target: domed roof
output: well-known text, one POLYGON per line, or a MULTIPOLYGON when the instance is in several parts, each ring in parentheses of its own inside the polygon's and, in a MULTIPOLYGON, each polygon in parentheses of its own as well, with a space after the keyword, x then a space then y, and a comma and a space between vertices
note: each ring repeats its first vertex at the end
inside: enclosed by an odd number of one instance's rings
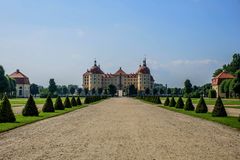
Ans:
POLYGON ((114 74, 117 75, 126 75, 126 73, 122 70, 121 66, 120 69, 114 74))
POLYGON ((138 73, 146 74, 150 74, 150 69, 146 66, 140 66, 140 67, 137 72, 138 73))
POLYGON ((137 73, 148 74, 150 74, 150 70, 147 66, 146 63, 146 59, 143 60, 143 65, 142 66, 140 65, 138 70, 137 73))
POLYGON ((93 73, 94 74, 104 74, 104 72, 99 68, 101 67, 96 65, 96 61, 94 61, 94 67, 93 65, 89 72, 93 73))

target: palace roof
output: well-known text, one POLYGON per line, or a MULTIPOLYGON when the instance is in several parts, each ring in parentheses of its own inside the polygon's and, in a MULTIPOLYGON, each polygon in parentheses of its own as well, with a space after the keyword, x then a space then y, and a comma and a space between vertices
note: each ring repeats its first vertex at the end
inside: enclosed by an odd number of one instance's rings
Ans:
POLYGON ((21 72, 19 71, 21 70, 17 69, 16 72, 13 73, 9 75, 11 78, 15 79, 17 85, 18 84, 30 84, 29 79, 28 77, 21 72))
POLYGON ((114 74, 117 75, 126 75, 126 73, 122 70, 121 66, 120 69, 114 74))
POLYGON ((235 76, 225 71, 222 72, 212 79, 212 85, 218 85, 223 81, 221 80, 227 79, 231 79, 235 78, 235 76))

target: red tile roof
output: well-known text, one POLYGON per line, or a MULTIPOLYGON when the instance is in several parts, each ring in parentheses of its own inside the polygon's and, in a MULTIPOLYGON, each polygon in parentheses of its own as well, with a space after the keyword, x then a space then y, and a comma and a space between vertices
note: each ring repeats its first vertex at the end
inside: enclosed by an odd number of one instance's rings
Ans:
POLYGON ((120 69, 114 74, 117 75, 126 75, 126 73, 122 70, 121 66, 120 69))
POLYGON ((17 85, 18 84, 30 84, 29 79, 29 78, 17 69, 16 72, 13 73, 9 75, 11 78, 15 79, 17 85))
POLYGON ((227 79, 231 79, 235 78, 235 76, 225 71, 222 72, 218 75, 212 79, 212 85, 219 85, 223 80, 227 79))

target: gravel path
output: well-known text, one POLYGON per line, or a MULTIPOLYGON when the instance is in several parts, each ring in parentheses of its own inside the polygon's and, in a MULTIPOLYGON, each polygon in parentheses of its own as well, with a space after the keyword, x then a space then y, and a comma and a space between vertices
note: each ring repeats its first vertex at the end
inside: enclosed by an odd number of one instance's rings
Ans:
POLYGON ((60 116, 41 121, 0 134, 0 160, 19 159, 23 160, 36 159, 43 160, 47 159, 82 160, 111 160, 118 159, 123 160, 127 159, 132 160, 140 160, 144 159, 149 160, 159 159, 166 160, 174 159, 181 160, 196 160, 200 159, 219 160, 229 160, 240 159, 240 132, 225 126, 215 123, 173 112, 144 103, 140 101, 128 98, 113 98, 91 106, 60 116))

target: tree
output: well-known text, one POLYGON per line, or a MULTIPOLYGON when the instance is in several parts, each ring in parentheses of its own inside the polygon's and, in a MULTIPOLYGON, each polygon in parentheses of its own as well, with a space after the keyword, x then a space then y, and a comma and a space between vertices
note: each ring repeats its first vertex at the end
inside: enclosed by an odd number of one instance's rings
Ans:
POLYGON ((133 84, 128 87, 128 92, 129 96, 132 96, 137 94, 137 90, 133 84))
POLYGON ((208 109, 203 97, 201 97, 196 107, 196 108, 195 112, 198 113, 207 113, 208 111, 208 109))
POLYGON ((49 84, 49 85, 48 89, 51 95, 51 96, 57 91, 57 87, 55 82, 54 79, 50 79, 49 84))
POLYGON ((172 97, 169 104, 170 107, 175 107, 176 106, 176 102, 174 98, 175 97, 172 97))
POLYGON ((78 105, 74 96, 73 96, 71 100, 71 105, 73 106, 77 106, 78 105))
POLYGON ((189 79, 187 79, 184 83, 184 90, 185 96, 188 96, 192 91, 192 85, 189 79))
POLYGON ((194 111, 194 107, 192 103, 192 101, 190 97, 188 97, 184 107, 184 110, 190 111, 194 111))
POLYGON ((12 110, 11 105, 6 95, 5 95, 2 102, 1 101, 0 108, 0 123, 5 122, 15 122, 16 120, 15 116, 12 110))
POLYGON ((209 92, 208 97, 211 98, 216 98, 217 95, 216 90, 212 89, 210 89, 209 92))
POLYGON ((225 108, 223 104, 220 96, 219 96, 216 101, 214 108, 212 112, 212 116, 215 117, 226 117, 227 115, 225 108))
POLYGON ((157 87, 156 89, 155 87, 153 90, 153 95, 157 95, 158 91, 157 87))
POLYGON ((164 106, 169 106, 170 101, 169 98, 170 97, 167 97, 164 103, 164 106))
POLYGON ((71 104, 68 96, 66 96, 64 103, 64 107, 67 108, 71 108, 73 106, 71 104))
POLYGON ((82 88, 78 88, 77 91, 77 92, 80 97, 81 91, 82 93, 82 88))
POLYGON ((88 88, 84 88, 85 97, 86 95, 87 97, 89 90, 88 88))
POLYGON ((109 93, 112 97, 116 94, 117 90, 116 86, 112 84, 111 83, 108 87, 108 91, 109 93))
POLYGON ((39 115, 38 108, 37 108, 34 100, 32 95, 31 94, 27 102, 22 111, 22 115, 25 116, 37 116, 39 115))
POLYGON ((237 75, 235 79, 234 80, 235 83, 234 84, 232 87, 232 89, 235 93, 236 95, 237 93, 240 99, 240 70, 238 71, 237 71, 236 75, 237 75))
POLYGON ((39 90, 38 85, 37 85, 33 83, 33 84, 30 85, 30 93, 36 97, 37 94, 39 94, 39 90))
POLYGON ((65 97, 68 93, 68 89, 67 86, 62 86, 62 91, 64 96, 65 94, 65 97))
POLYGON ((72 87, 70 87, 70 93, 73 95, 75 93, 75 89, 72 85, 72 87))
POLYGON ((80 97, 78 95, 77 100, 77 105, 82 105, 82 103, 80 97))
POLYGON ((3 95, 3 93, 7 92, 9 84, 7 77, 5 76, 5 72, 4 68, 0 65, 0 99, 2 99, 3 95))
POLYGON ((145 89, 145 94, 148 95, 150 94, 150 89, 148 88, 145 89))
POLYGON ((50 95, 49 94, 46 100, 44 105, 43 106, 42 111, 45 112, 54 112, 55 111, 52 100, 50 95))
POLYGON ((184 108, 184 103, 182 99, 182 97, 179 97, 178 99, 175 107, 180 109, 184 108))
POLYGON ((213 77, 214 77, 218 76, 222 71, 223 73, 223 69, 218 69, 213 73, 213 77))
POLYGON ((55 110, 64 110, 65 108, 63 104, 60 96, 58 96, 55 102, 54 106, 55 110))
POLYGON ((98 91, 98 95, 102 95, 103 89, 104 88, 98 88, 97 93, 98 91))
POLYGON ((91 91, 92 95, 95 95, 96 93, 96 89, 94 88, 93 87, 91 91))

